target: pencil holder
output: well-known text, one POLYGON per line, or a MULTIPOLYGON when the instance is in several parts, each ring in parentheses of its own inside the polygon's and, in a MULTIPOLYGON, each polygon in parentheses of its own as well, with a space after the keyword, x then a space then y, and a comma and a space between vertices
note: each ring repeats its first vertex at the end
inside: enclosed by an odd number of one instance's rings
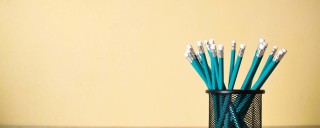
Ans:
POLYGON ((209 94, 209 128, 262 128, 262 114, 261 116, 262 108, 262 95, 266 92, 263 90, 235 90, 229 91, 225 90, 221 91, 213 90, 208 90, 205 92, 209 94))

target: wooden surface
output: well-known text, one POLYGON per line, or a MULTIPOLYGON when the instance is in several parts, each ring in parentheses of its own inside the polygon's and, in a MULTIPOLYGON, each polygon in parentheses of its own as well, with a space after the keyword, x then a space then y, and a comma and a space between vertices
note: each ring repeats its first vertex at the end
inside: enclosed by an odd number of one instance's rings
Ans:
MULTIPOLYGON (((87 126, 89 127, 83 126, 79 127, 73 126, 75 127, 71 126, 0 126, 0 128, 208 128, 206 127, 95 127, 91 126, 93 127, 87 126)), ((266 127, 262 127, 265 128, 320 128, 320 126, 264 126, 266 127)))

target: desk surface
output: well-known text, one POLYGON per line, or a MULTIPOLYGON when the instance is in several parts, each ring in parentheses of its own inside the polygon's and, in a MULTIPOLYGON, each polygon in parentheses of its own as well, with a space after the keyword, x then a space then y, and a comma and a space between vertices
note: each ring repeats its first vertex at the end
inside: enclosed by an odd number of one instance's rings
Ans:
MULTIPOLYGON (((79 127, 73 126, 1 126, 0 124, 0 128, 208 128, 206 127, 89 127, 83 126, 79 127)), ((320 126, 264 126, 266 127, 262 127, 265 128, 320 128, 320 126)))

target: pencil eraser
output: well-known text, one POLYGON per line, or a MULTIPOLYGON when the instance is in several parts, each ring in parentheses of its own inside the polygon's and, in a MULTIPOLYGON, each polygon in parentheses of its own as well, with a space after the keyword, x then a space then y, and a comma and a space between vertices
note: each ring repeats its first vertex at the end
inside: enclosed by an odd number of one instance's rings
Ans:
POLYGON ((209 39, 209 44, 214 44, 214 40, 213 39, 209 39))
POLYGON ((209 41, 207 40, 202 41, 206 44, 209 44, 209 41))
POLYGON ((213 45, 210 45, 210 49, 216 49, 216 45, 215 44, 211 44, 213 45))
POLYGON ((221 43, 219 46, 218 44, 218 50, 223 50, 223 46, 224 47, 221 43))
POLYGON ((285 49, 280 50, 284 53, 286 53, 288 51, 285 49))
POLYGON ((264 42, 262 44, 266 46, 268 46, 268 43, 264 42))
POLYGON ((261 38, 259 40, 260 44, 261 43, 265 42, 265 39, 261 38))
POLYGON ((273 49, 278 49, 278 47, 276 46, 274 46, 273 49))
POLYGON ((260 44, 259 47, 259 49, 264 49, 265 47, 265 45, 264 44, 260 44))
POLYGON ((188 53, 184 53, 184 56, 187 57, 190 55, 188 53))
POLYGON ((245 44, 241 44, 240 47, 241 49, 245 49, 246 44, 245 46, 245 44))
POLYGON ((201 41, 197 41, 197 46, 202 46, 202 42, 201 41))
POLYGON ((191 43, 190 45, 189 43, 187 46, 188 49, 191 49, 192 47, 191 43))
POLYGON ((186 53, 189 53, 187 54, 191 53, 191 49, 189 47, 186 51, 186 53))

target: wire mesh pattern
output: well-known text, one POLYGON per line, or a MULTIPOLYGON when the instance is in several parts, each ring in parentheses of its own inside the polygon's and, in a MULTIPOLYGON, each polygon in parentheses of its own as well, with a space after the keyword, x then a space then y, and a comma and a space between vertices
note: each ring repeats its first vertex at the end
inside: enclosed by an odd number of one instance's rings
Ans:
POLYGON ((262 126, 262 115, 261 117, 262 109, 262 94, 243 94, 229 93, 231 94, 223 93, 217 93, 207 92, 209 95, 209 128, 261 128, 262 126), (236 103, 237 98, 243 98, 243 100, 248 99, 246 103, 235 106, 235 101, 236 103), (228 105, 222 105, 224 101, 228 105))

